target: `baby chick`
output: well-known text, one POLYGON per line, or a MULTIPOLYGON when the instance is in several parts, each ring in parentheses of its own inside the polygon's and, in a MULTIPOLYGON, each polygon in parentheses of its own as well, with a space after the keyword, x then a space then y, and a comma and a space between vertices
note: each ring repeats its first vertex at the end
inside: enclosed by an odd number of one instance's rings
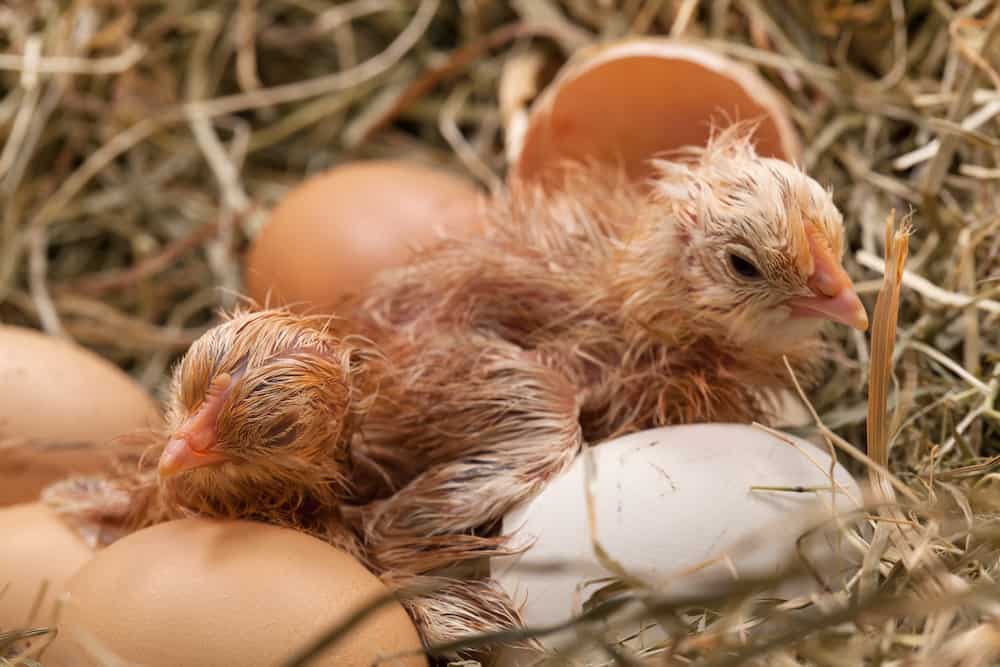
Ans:
POLYGON ((372 558, 384 568, 432 569, 498 548, 493 537, 469 535, 533 494, 572 460, 584 442, 595 444, 629 432, 677 423, 768 420, 772 396, 791 385, 784 356, 804 381, 812 378, 822 358, 821 326, 829 320, 865 330, 868 317, 840 261, 844 251, 843 223, 828 191, 790 163, 756 156, 747 125, 735 125, 716 135, 709 145, 657 163, 658 177, 638 187, 583 167, 560 194, 549 197, 521 185, 493 205, 490 231, 480 239, 447 241, 422 253, 407 267, 384 273, 356 304, 352 317, 393 362, 381 384, 405 400, 394 406, 377 400, 365 423, 364 456, 402 474, 388 496, 353 512, 372 558))
MULTIPOLYGON (((196 342, 177 371, 169 415, 172 430, 155 446, 159 471, 101 491, 132 528, 176 514, 259 518, 304 529, 350 550, 388 581, 405 585, 504 551, 504 541, 492 533, 498 519, 567 466, 583 446, 651 427, 688 422, 767 420, 772 394, 790 386, 783 357, 807 380, 821 362, 820 328, 829 320, 865 330, 868 318, 840 262, 844 248, 842 219, 826 190, 790 164, 756 156, 747 126, 734 126, 718 134, 709 145, 657 163, 657 178, 640 186, 584 166, 557 196, 516 184, 492 203, 489 231, 480 238, 446 240, 417 254, 409 266, 385 272, 371 288, 339 309, 345 319, 328 321, 271 311, 236 316, 196 342)), ((489 579, 436 580, 446 585, 407 606, 430 643, 517 623, 511 603, 489 579)), ((74 506, 96 514, 82 483, 67 482, 49 493, 50 501, 72 514, 74 506)))
MULTIPOLYGON (((97 535, 103 528, 106 538, 94 540, 103 543, 126 531, 179 516, 194 515, 230 518, 257 518, 302 529, 334 542, 346 540, 336 512, 341 500, 352 493, 348 442, 375 395, 373 369, 380 357, 369 342, 357 337, 339 338, 332 334, 329 317, 302 318, 280 310, 234 313, 196 341, 176 368, 166 404, 166 430, 162 433, 143 433, 130 438, 130 445, 146 445, 146 455, 132 468, 113 478, 74 478, 49 487, 44 494, 49 503, 97 535)), ((340 545, 356 553, 352 540, 340 545)))

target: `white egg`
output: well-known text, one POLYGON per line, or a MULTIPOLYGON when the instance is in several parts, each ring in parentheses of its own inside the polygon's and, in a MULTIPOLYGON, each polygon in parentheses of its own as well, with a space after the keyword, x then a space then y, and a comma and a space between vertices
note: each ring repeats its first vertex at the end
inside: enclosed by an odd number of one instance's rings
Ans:
MULTIPOLYGON (((534 498, 511 512, 504 518, 503 531, 517 546, 528 548, 520 554, 493 560, 493 574, 518 605, 528 627, 550 626, 578 615, 589 598, 616 576, 600 565, 588 529, 586 456, 594 463, 589 476, 598 543, 628 574, 654 586, 659 594, 679 599, 708 594, 733 584, 734 580, 774 575, 799 558, 795 541, 812 528, 824 526, 802 541, 805 554, 830 587, 838 588, 857 567, 856 551, 839 535, 832 517, 855 511, 863 501, 860 488, 847 470, 834 462, 832 486, 829 473, 831 462, 827 449, 794 437, 779 438, 755 427, 731 424, 701 424, 656 429, 637 433, 593 447, 534 498), (799 492, 762 489, 758 486, 811 489, 799 492)), ((768 593, 787 599, 822 590, 814 577, 804 575, 787 581, 768 593)), ((532 665, 526 654, 509 653, 501 665, 532 665)), ((541 641, 550 650, 572 640, 566 634, 541 641)))

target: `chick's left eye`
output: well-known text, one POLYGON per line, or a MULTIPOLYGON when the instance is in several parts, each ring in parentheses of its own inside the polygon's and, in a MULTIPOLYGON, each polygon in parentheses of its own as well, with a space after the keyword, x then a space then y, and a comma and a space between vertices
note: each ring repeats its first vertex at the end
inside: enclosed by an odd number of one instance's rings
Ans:
POLYGON ((738 254, 732 253, 729 256, 729 260, 734 270, 740 275, 747 278, 757 278, 761 276, 759 269, 751 262, 738 254))

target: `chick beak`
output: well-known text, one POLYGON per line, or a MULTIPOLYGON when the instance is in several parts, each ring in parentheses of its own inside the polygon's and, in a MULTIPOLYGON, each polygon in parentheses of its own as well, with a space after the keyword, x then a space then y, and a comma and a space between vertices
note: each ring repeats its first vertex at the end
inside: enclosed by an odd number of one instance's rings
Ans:
POLYGON ((793 298, 788 301, 792 317, 802 317, 821 318, 848 325, 861 331, 868 330, 868 317, 865 309, 855 290, 852 282, 846 272, 823 241, 817 238, 818 234, 809 234, 809 241, 813 259, 814 269, 807 285, 815 296, 793 298))
POLYGON ((232 381, 231 375, 223 374, 214 380, 205 400, 200 407, 179 426, 163 450, 158 463, 159 478, 164 479, 185 471, 221 463, 230 459, 217 450, 216 423, 232 381))
POLYGON ((211 449, 201 450, 192 444, 192 439, 188 435, 175 436, 167 444, 160 457, 158 467, 158 474, 161 479, 165 479, 181 472, 207 466, 218 464, 228 460, 227 457, 211 449))

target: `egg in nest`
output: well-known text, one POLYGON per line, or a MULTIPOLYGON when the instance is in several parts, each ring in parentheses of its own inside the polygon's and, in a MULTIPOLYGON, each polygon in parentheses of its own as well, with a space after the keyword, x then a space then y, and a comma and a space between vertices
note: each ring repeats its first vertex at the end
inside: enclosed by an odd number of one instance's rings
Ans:
MULTIPOLYGON (((98 553, 69 581, 57 638, 46 657, 46 667, 98 667, 112 659, 154 667, 204 667, 224 665, 279 665, 293 656, 328 630, 386 592, 386 588, 354 558, 304 533, 256 522, 185 519, 160 524, 129 535, 98 553)), ((368 667, 379 657, 406 654, 386 663, 404 667, 427 666, 416 629, 401 606, 395 602, 380 608, 309 664, 319 667, 368 667)))

